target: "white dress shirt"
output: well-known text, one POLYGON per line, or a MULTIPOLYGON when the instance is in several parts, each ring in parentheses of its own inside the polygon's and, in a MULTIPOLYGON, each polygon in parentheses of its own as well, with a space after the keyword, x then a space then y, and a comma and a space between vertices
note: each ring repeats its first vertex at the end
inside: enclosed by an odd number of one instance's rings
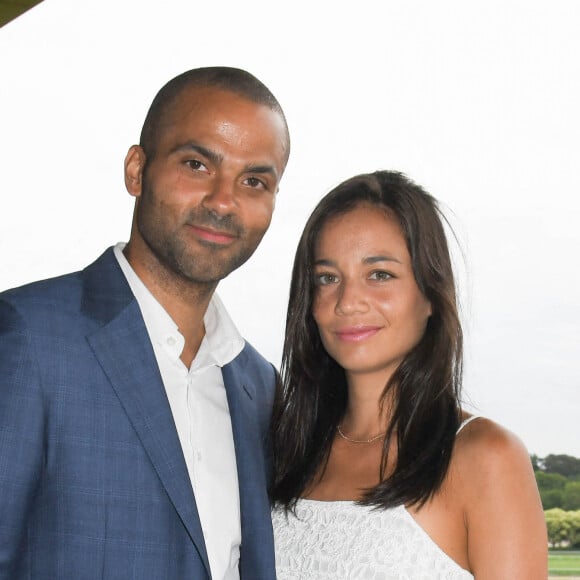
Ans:
POLYGON ((239 492, 236 461, 230 416, 221 367, 234 359, 244 347, 244 341, 231 320, 218 296, 214 293, 204 317, 205 335, 189 370, 180 359, 185 341, 176 324, 135 273, 122 252, 125 244, 119 242, 113 250, 141 310, 154 351, 171 409, 189 474, 201 522, 213 580, 239 580, 239 559, 241 535, 239 492))

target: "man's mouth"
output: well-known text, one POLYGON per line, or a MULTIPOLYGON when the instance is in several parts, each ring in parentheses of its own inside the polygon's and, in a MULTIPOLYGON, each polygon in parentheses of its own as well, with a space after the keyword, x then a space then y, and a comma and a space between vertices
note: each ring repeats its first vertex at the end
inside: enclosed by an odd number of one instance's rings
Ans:
POLYGON ((237 234, 229 231, 211 228, 204 226, 189 224, 189 227, 197 238, 205 242, 206 242, 218 245, 230 245, 238 236, 237 234))

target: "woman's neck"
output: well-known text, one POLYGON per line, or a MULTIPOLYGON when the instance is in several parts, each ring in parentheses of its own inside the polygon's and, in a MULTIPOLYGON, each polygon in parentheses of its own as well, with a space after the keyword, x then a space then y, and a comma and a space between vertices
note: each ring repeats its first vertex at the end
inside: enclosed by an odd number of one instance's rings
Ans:
POLYGON ((346 411, 340 426, 343 433, 355 439, 366 439, 387 431, 392 416, 393 404, 393 393, 392 389, 382 398, 388 379, 383 377, 378 378, 366 376, 347 376, 348 394, 348 401, 346 411))

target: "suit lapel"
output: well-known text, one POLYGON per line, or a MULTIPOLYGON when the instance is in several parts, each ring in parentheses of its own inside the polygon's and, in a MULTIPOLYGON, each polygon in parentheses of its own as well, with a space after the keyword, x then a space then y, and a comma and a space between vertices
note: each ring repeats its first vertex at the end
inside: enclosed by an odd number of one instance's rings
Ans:
POLYGON ((268 554, 273 552, 270 511, 267 490, 266 470, 263 453, 263 444, 257 419, 254 397, 254 390, 251 380, 244 370, 247 353, 243 350, 239 357, 222 368, 232 425, 238 474, 240 499, 242 536, 241 557, 241 578, 270 577, 264 575, 269 565, 268 554))
POLYGON ((89 344, 108 378, 152 463, 175 508, 195 545, 209 575, 209 565, 199 517, 182 450, 155 357, 139 307, 131 292, 111 249, 85 271, 85 311, 104 324, 88 337, 89 344))

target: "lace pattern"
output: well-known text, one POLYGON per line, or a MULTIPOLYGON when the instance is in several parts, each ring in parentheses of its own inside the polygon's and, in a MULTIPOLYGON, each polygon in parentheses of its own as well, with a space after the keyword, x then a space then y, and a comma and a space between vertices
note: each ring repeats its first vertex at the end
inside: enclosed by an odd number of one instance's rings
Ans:
POLYGON ((297 503, 296 516, 291 513, 287 516, 281 509, 274 509, 272 514, 276 549, 277 580, 473 580, 473 576, 445 554, 416 522, 403 506, 387 510, 378 510, 346 501, 334 501, 326 502, 300 499, 297 503))

